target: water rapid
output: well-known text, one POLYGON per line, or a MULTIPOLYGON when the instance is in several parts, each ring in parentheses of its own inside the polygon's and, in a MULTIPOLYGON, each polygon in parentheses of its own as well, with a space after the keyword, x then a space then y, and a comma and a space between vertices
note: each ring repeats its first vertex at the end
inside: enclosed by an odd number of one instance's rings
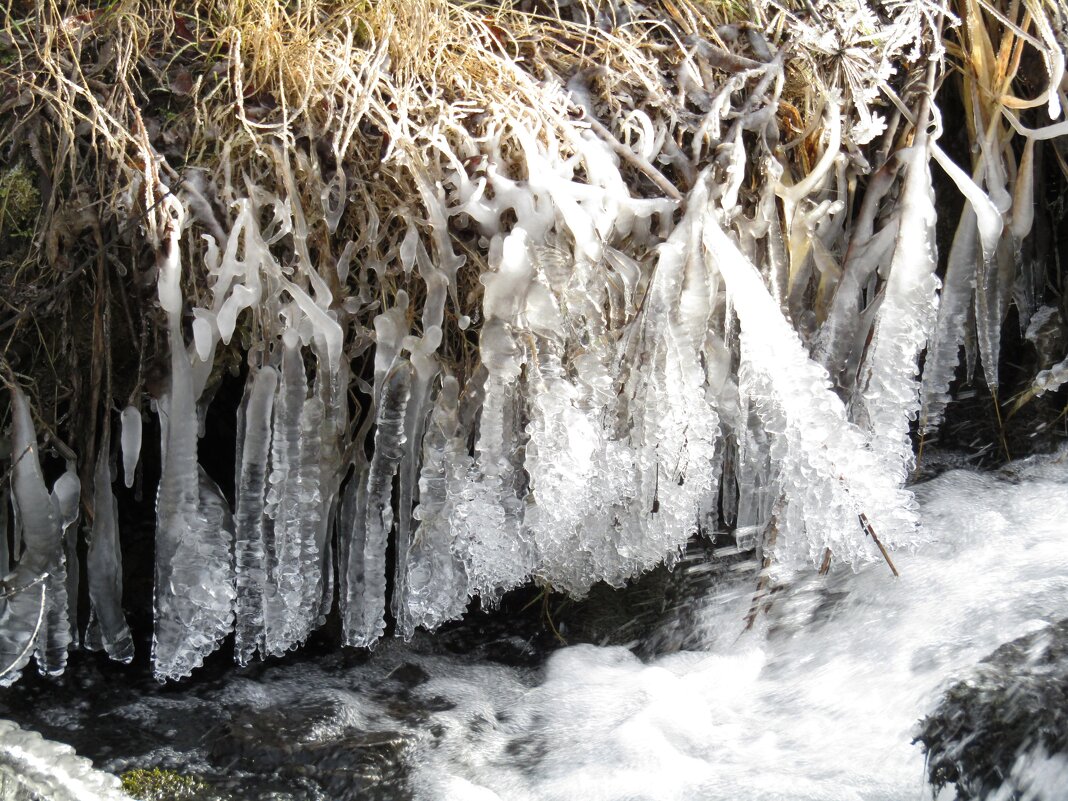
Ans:
MULTIPOLYGON (((935 708, 943 691, 1001 644, 1068 616, 1068 562, 1064 521, 1068 516, 1068 452, 1019 462, 995 473, 955 469, 916 487, 922 515, 922 539, 913 551, 894 553, 898 579, 882 564, 779 579, 751 628, 746 627, 754 589, 750 571, 718 580, 699 601, 685 640, 701 647, 642 660, 627 648, 578 645, 561 648, 537 666, 506 665, 481 656, 444 653, 429 637, 409 645, 389 640, 367 662, 355 663, 340 656, 282 662, 163 692, 123 692, 107 702, 104 686, 89 684, 82 704, 44 697, 18 722, 70 743, 110 772, 154 764, 218 779, 221 796, 237 799, 415 799, 422 801, 708 801, 723 800, 907 801, 931 798, 921 748, 913 743, 919 720, 935 708), (304 763, 296 782, 251 781, 257 770, 290 776, 297 761, 304 763)), ((1068 792, 1068 761, 1024 752, 1013 781, 1025 798, 1054 800, 1068 792)))

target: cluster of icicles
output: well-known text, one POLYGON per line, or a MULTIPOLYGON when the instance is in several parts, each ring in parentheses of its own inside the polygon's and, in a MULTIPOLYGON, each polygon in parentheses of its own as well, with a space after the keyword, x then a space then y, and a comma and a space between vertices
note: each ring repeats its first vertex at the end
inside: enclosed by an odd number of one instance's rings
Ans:
MULTIPOLYGON (((308 245, 310 224, 336 229, 347 202, 343 172, 323 187, 323 213, 305 217, 295 179, 318 172, 276 152, 285 198, 248 182, 243 193, 226 186, 233 217, 225 238, 204 234, 210 301, 193 308, 191 343, 183 334, 182 257, 197 211, 193 198, 166 193, 167 227, 160 232, 158 294, 170 335, 170 389, 158 400, 163 468, 157 501, 153 666, 160 680, 186 677, 232 632, 239 663, 298 647, 338 604, 346 645, 373 647, 392 616, 400 636, 460 617, 473 597, 490 604, 530 578, 578 596, 600 580, 616 585, 675 555, 691 535, 726 524, 744 546, 773 547, 775 564, 789 566, 880 559, 871 531, 890 549, 910 543, 916 511, 904 484, 912 459, 908 425, 920 412, 925 429, 937 425, 957 363, 962 333, 973 301, 982 331, 1001 325, 986 285, 1003 237, 1024 237, 1027 225, 942 155, 926 127, 873 175, 857 215, 845 214, 848 161, 840 153, 842 111, 833 99, 826 102, 824 155, 802 182, 786 183, 774 154, 782 60, 773 60, 744 114, 724 106, 711 115, 707 134, 720 143, 681 199, 635 197, 624 178, 618 152, 582 126, 565 127, 563 141, 515 121, 492 137, 455 146, 433 143, 442 177, 413 166, 426 216, 384 260, 352 265, 359 243, 347 243, 329 276, 314 268, 308 245), (250 317, 257 333, 239 417, 235 509, 198 465, 201 397, 218 348, 250 317), (939 307, 930 158, 946 167, 970 202, 952 251, 939 307), (488 256, 480 308, 462 308, 456 231, 474 232, 488 256), (479 366, 465 375, 441 357, 442 341, 477 322, 479 366), (375 273, 425 282, 418 311, 406 292, 373 290, 375 273), (834 296, 819 324, 801 309, 807 285, 816 280, 834 296), (350 375, 350 363, 374 343, 374 383, 350 375), (372 408, 362 422, 350 420, 349 392, 354 385, 372 408), (760 197, 739 201, 754 164, 762 173, 760 197), (519 165, 502 157, 504 135, 520 145, 519 165), (387 548, 395 552, 395 575, 387 581, 387 548), (917 360, 929 348, 922 382, 917 360)), ((12 503, 17 510, 17 569, 5 579, 0 643, 9 682, 34 652, 43 673, 62 671, 75 626, 78 483, 72 470, 46 489, 27 401, 14 391, 12 503)), ((121 559, 107 438, 97 460, 87 571, 92 612, 84 644, 125 661, 134 653, 121 605, 121 559)), ((140 447, 140 413, 132 408, 122 415, 122 461, 129 477, 140 447)), ((664 142, 648 140, 642 157, 655 162, 664 142)))

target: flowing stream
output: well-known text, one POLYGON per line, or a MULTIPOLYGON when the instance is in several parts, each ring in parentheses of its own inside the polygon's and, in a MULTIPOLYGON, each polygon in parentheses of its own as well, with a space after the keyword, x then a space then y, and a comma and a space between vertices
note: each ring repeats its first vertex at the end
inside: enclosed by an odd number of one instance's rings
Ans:
MULTIPOLYGON (((435 651, 432 639, 387 643, 361 665, 343 655, 285 661, 164 692, 111 691, 86 677, 81 704, 41 695, 17 722, 73 745, 104 769, 118 772, 132 766, 161 765, 216 778, 220 796, 238 799, 425 799, 429 801, 633 801, 800 799, 827 801, 896 801, 929 798, 921 749, 912 743, 920 719, 935 708, 941 692, 1001 644, 1068 616, 1068 450, 1055 456, 1025 460, 993 474, 954 469, 916 488, 923 518, 922 541, 913 551, 893 554, 901 575, 894 579, 885 564, 786 581, 749 631, 744 624, 754 595, 751 573, 718 582, 701 601, 689 639, 703 646, 642 661, 627 648, 581 645, 558 649, 539 667, 519 667, 435 651), (289 782, 251 781, 251 764, 270 767, 263 753, 277 762, 289 782)), ((1068 761, 1057 757, 1023 763, 1017 781, 1035 799, 1063 799, 1068 791, 1068 761)))
MULTIPOLYGON (((1068 615, 1068 549, 1064 548, 1068 513, 1068 462, 1062 459, 1020 466, 997 476, 955 470, 919 487, 926 542, 913 554, 898 554, 899 580, 881 565, 854 574, 844 571, 793 586, 774 602, 763 631, 742 632, 751 593, 732 588, 710 598, 702 621, 707 650, 674 654, 644 664, 623 648, 575 647, 556 652, 533 688, 505 674, 440 680, 427 689, 459 700, 442 747, 430 750, 415 782, 426 799, 657 799, 825 799, 885 801, 927 798, 921 749, 911 744, 918 720, 935 705, 939 690, 1000 644, 1068 615), (482 733, 469 726, 479 715, 499 722, 482 733)), ((1046 780, 1053 798, 1068 794, 1068 762, 1046 780)))

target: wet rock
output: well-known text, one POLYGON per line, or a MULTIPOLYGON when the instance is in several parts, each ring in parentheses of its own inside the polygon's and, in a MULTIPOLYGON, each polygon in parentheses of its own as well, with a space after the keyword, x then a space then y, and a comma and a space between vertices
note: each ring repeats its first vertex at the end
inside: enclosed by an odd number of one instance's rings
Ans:
POLYGON ((973 676, 950 687, 935 712, 923 720, 917 740, 926 750, 928 779, 936 790, 954 785, 958 799, 983 799, 1045 801, 1063 801, 1068 780, 1068 619, 1003 645, 981 662, 973 676))
POLYGON ((424 683, 430 679, 429 674, 421 667, 413 663, 404 663, 390 672, 388 678, 396 682, 409 689, 424 683))
POLYGON ((406 769, 405 758, 412 744, 412 734, 372 728, 360 712, 358 701, 343 694, 320 692, 300 701, 260 710, 239 712, 222 731, 211 747, 210 757, 218 767, 263 775, 273 775, 312 782, 323 790, 329 798, 339 801, 401 801, 410 797, 405 787, 406 769))
POLYGON ((584 643, 603 646, 620 645, 632 648, 644 659, 700 645, 701 636, 695 623, 695 616, 700 614, 711 589, 740 572, 748 575, 755 572, 756 563, 752 561, 752 551, 739 546, 732 534, 721 531, 690 539, 673 569, 661 565, 634 578, 620 589, 602 583, 594 585, 585 599, 578 601, 563 599, 549 614, 563 640, 570 645, 584 643))

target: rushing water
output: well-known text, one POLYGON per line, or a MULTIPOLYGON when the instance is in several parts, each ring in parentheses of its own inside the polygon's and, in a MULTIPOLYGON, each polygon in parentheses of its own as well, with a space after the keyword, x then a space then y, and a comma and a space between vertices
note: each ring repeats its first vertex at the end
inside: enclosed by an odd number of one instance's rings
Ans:
MULTIPOLYGON (((582 645, 558 650, 538 669, 519 668, 390 642, 365 664, 353 666, 340 657, 282 664, 177 691, 120 697, 106 708, 42 701, 20 722, 71 743, 115 772, 131 765, 164 764, 209 775, 240 774, 256 761, 257 727, 281 742, 272 756, 306 765, 296 783, 231 785, 233 798, 401 798, 410 795, 429 801, 633 801, 797 799, 887 801, 928 798, 921 748, 912 744, 918 720, 933 709, 944 689, 1000 644, 1068 616, 1068 453, 1015 464, 999 474, 954 470, 916 488, 923 512, 923 540, 914 552, 894 554, 901 576, 895 579, 884 564, 795 580, 770 597, 770 608, 745 630, 753 589, 751 578, 721 581, 704 598, 688 640, 703 647, 642 661, 625 648, 582 645), (128 742, 100 736, 103 727, 129 731, 128 742), (244 746, 225 745, 243 730, 251 731, 244 746), (181 733, 195 720, 197 737, 181 733), (224 731, 223 746, 208 733, 224 731)), ((1054 759, 1033 768, 1033 798, 1068 798, 1068 762, 1054 759)))
MULTIPOLYGON (((526 687, 506 676, 443 680, 428 689, 462 701, 449 718, 450 733, 442 747, 430 751, 416 781, 426 799, 554 799, 909 799, 925 797, 922 754, 911 744, 917 720, 933 707, 939 690, 998 645, 1068 614, 1068 464, 1063 460, 1017 468, 1002 476, 954 471, 920 487, 926 543, 913 554, 896 556, 901 578, 892 580, 885 566, 876 565, 855 575, 845 571, 791 588, 772 606, 764 631, 742 632, 751 594, 731 590, 709 600, 703 619, 707 650, 666 656, 644 665, 622 648, 575 647, 553 655, 536 687, 526 687), (506 720, 475 736, 467 722, 479 715, 506 720)), ((1068 798, 1068 771, 1061 775, 1063 796, 1068 798)))

